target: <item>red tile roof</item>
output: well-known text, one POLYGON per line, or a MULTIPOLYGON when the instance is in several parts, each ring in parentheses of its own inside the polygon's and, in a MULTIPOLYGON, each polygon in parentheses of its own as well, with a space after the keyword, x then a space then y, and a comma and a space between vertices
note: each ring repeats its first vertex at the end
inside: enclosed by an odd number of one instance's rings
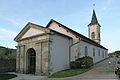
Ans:
POLYGON ((90 39, 79 33, 69 28, 58 22, 52 19, 51 19, 47 25, 46 28, 49 28, 49 25, 53 22, 57 23, 57 24, 68 31, 75 36, 75 37, 80 38, 84 41, 91 44, 96 46, 99 47, 103 48, 104 49, 109 50, 96 42, 90 39))

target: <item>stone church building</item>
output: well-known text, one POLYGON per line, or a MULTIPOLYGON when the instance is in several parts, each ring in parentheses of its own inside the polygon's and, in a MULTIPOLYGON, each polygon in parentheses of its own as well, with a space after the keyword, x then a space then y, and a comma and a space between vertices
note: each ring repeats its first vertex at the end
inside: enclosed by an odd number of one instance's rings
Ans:
POLYGON ((47 75, 52 74, 56 72, 61 70, 68 69, 69 67, 69 63, 80 57, 87 56, 89 56, 93 58, 94 63, 98 62, 108 57, 108 49, 107 49, 101 45, 100 44, 100 23, 99 25, 94 9, 93 11, 92 18, 90 23, 88 26, 88 28, 89 38, 85 37, 85 36, 71 29, 56 21, 52 19, 49 22, 46 26, 46 27, 41 26, 36 24, 30 23, 27 24, 15 38, 14 40, 18 43, 17 48, 16 67, 16 71, 20 73, 30 74, 43 75, 47 75))

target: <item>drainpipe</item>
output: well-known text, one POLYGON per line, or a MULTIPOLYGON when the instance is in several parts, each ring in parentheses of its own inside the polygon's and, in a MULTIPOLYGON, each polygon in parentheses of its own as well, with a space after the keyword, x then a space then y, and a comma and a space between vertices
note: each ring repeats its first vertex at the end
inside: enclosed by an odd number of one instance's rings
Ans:
POLYGON ((80 37, 79 40, 79 41, 69 46, 69 64, 71 61, 71 47, 73 47, 75 45, 80 43, 81 39, 80 37))

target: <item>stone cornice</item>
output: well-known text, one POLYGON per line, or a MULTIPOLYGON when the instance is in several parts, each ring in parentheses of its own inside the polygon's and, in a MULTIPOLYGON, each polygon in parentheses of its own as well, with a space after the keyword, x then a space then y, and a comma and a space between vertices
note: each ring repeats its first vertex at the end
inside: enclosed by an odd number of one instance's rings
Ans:
POLYGON ((46 35, 51 33, 42 33, 44 34, 40 34, 28 37, 18 40, 17 42, 22 41, 28 39, 30 39, 34 37, 35 38, 36 37, 46 35))

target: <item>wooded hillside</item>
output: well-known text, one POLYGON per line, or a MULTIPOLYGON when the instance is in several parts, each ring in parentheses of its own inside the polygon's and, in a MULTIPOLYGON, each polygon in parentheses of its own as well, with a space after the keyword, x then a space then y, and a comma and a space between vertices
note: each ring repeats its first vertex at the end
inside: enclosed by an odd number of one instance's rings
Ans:
POLYGON ((109 56, 116 55, 120 55, 120 51, 115 51, 113 52, 108 54, 109 56))
POLYGON ((3 57, 7 58, 12 59, 16 58, 16 49, 7 48, 2 46, 0 46, 0 58, 5 58, 3 57))

